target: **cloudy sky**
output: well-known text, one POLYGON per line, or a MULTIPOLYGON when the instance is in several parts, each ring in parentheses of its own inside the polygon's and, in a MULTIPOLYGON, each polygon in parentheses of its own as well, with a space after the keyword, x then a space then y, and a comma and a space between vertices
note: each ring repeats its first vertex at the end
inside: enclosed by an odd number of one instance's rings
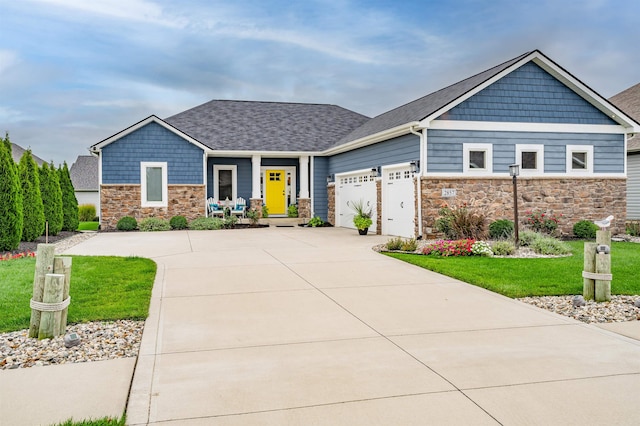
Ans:
POLYGON ((57 164, 89 153, 86 148, 152 114, 164 118, 213 99, 233 99, 337 104, 371 117, 537 48, 606 98, 640 82, 640 3, 636 0, 421 0, 43 0, 0 0, 0 132, 8 131, 12 141, 57 164))

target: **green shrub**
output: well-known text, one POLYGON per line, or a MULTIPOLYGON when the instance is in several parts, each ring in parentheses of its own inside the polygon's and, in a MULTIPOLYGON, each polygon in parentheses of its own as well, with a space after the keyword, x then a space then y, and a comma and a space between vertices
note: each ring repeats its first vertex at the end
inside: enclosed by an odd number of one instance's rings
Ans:
POLYGON ((537 239, 542 238, 541 234, 533 231, 527 230, 526 230, 519 233, 519 242, 521 246, 531 246, 537 239))
POLYGON ((262 205, 261 212, 262 210, 262 217, 264 218, 268 218, 269 214, 269 210, 267 206, 266 205, 262 205))
POLYGON ((139 224, 139 229, 144 232, 161 231, 167 231, 171 229, 169 221, 159 218, 152 217, 148 217, 141 220, 139 224))
POLYGON ((217 230, 222 228, 225 220, 215 217, 201 217, 193 220, 189 223, 189 229, 194 230, 217 230))
POLYGON ((169 223, 170 223, 171 230, 172 229, 177 230, 181 230, 189 228, 188 227, 188 223, 185 217, 180 215, 171 218, 169 223))
POLYGON ((315 216, 309 220, 308 225, 312 227, 320 227, 324 225, 324 221, 318 216, 315 216))
POLYGON ((632 236, 640 236, 640 223, 634 222, 632 222, 627 224, 626 229, 626 233, 632 236))
POLYGON ((526 225, 536 232, 547 233, 545 234, 553 235, 557 228, 558 227, 559 219, 562 215, 557 216, 553 213, 549 213, 538 210, 528 211, 525 214, 525 221, 526 225))
POLYGON ((11 153, 11 145, 8 135, 3 139, 0 138, 0 251, 16 249, 19 245, 21 239, 23 228, 23 218, 22 193, 18 177, 17 168, 11 153))
POLYGON ((290 218, 297 218, 298 216, 298 207, 295 205, 293 204, 288 206, 287 216, 290 218))
POLYGON ((57 172, 61 191, 63 219, 62 230, 67 231, 75 231, 78 227, 79 223, 78 214, 78 203, 75 194, 74 188, 72 184, 67 163, 65 162, 58 168, 57 172))
POLYGON ((402 242, 401 247, 400 249, 403 251, 412 252, 416 250, 418 246, 418 241, 414 238, 410 238, 412 239, 407 239, 402 242))
POLYGON ((130 216, 126 216, 122 218, 117 222, 116 228, 121 231, 131 231, 137 229, 138 225, 137 220, 134 218, 130 216))
POLYGON ((57 172, 53 164, 44 163, 40 169, 40 184, 41 194, 44 210, 45 220, 48 224, 48 233, 51 235, 57 235, 62 229, 64 216, 63 215, 63 206, 62 193, 57 172))
POLYGON ((18 167, 19 179, 22 189, 23 207, 22 211, 23 220, 22 241, 34 241, 39 237, 44 234, 45 228, 45 223, 44 208, 40 191, 40 184, 38 167, 32 156, 31 151, 27 149, 22 156, 18 167))
POLYGON ((577 238, 586 239, 595 239, 596 235, 596 231, 600 228, 596 224, 591 221, 587 220, 582 220, 574 224, 573 229, 573 233, 577 238))
POLYGON ((78 206, 78 213, 79 221, 84 222, 88 222, 95 221, 96 215, 96 207, 92 204, 84 204, 78 206))
POLYGON ((390 239, 389 239, 385 246, 389 250, 401 250, 402 245, 404 240, 400 237, 395 237, 390 239))
POLYGON ((231 229, 235 227, 235 226, 238 221, 238 217, 234 215, 229 215, 224 218, 223 224, 223 228, 227 229, 231 229))
POLYGON ((507 239, 512 237, 514 230, 514 225, 513 221, 505 219, 501 219, 493 222, 489 225, 489 234, 490 238, 496 240, 503 239, 507 239))
POLYGON ((494 255, 503 256, 507 256, 515 254, 515 244, 511 241, 505 240, 501 240, 493 243, 492 248, 494 255))
POLYGON ((562 255, 571 253, 571 248, 567 244, 552 237, 546 237, 542 236, 534 241, 531 245, 531 248, 537 253, 545 255, 562 255))
POLYGON ((439 210, 440 218, 435 221, 435 226, 437 230, 444 233, 450 240, 467 239, 481 240, 485 238, 486 234, 485 227, 485 218, 483 214, 471 212, 465 203, 460 207, 449 207, 445 205, 439 210))
POLYGON ((255 226, 259 223, 260 215, 258 210, 254 208, 246 211, 245 215, 249 220, 251 225, 255 226))

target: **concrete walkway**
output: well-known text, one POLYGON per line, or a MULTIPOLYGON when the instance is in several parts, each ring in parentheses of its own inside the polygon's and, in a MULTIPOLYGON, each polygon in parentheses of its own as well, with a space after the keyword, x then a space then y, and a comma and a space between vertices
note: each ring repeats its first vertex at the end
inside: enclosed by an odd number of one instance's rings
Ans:
POLYGON ((599 328, 580 323, 375 253, 369 248, 388 239, 380 236, 360 237, 355 231, 332 229, 273 228, 268 229, 150 233, 103 233, 71 249, 67 253, 101 255, 139 255, 153 258, 159 265, 151 306, 127 408, 129 424, 188 425, 497 425, 637 424, 640 398, 640 341, 599 328))

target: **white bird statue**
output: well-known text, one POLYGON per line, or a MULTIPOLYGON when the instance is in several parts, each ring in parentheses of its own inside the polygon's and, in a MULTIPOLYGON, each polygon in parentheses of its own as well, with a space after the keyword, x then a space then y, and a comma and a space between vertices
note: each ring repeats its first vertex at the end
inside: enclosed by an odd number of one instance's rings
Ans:
POLYGON ((611 222, 615 216, 611 215, 606 218, 602 220, 596 221, 594 221, 594 225, 595 223, 599 228, 600 226, 600 230, 603 230, 611 225, 611 222))

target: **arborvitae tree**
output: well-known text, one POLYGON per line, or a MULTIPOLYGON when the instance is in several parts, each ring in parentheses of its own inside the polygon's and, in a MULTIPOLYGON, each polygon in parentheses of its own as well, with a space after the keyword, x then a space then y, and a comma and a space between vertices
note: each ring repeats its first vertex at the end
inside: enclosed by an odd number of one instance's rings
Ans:
POLYGON ((23 209, 23 222, 22 241, 34 241, 40 236, 44 234, 45 226, 45 220, 43 202, 41 197, 39 173, 37 165, 31 154, 31 150, 26 150, 22 156, 18 167, 19 177, 22 187, 23 209))
POLYGON ((55 167, 44 162, 40 170, 40 184, 41 194, 44 210, 45 219, 48 224, 48 231, 50 235, 56 235, 61 231, 63 222, 62 201, 62 195, 57 173, 55 167))
POLYGON ((63 214, 63 223, 62 230, 67 231, 76 231, 79 225, 78 208, 78 203, 75 194, 74 188, 72 184, 68 167, 66 161, 58 169, 58 174, 60 186, 62 194, 63 214))
POLYGON ((1 140, 0 147, 0 250, 15 250, 19 245, 22 233, 22 199, 19 180, 17 174, 17 166, 12 157, 11 150, 11 145, 8 134, 1 140))

